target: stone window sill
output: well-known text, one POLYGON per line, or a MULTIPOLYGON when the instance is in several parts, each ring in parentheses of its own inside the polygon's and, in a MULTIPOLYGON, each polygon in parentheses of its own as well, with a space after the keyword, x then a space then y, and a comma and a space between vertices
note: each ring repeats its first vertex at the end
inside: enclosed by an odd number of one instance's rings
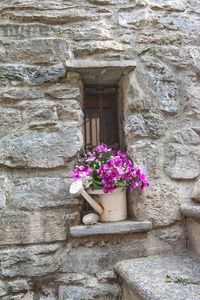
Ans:
POLYGON ((70 229, 70 233, 72 237, 79 237, 96 235, 117 234, 135 233, 148 231, 152 229, 152 223, 147 221, 139 222, 127 220, 125 221, 114 222, 104 223, 98 223, 94 225, 90 226, 80 225, 71 227, 70 229))

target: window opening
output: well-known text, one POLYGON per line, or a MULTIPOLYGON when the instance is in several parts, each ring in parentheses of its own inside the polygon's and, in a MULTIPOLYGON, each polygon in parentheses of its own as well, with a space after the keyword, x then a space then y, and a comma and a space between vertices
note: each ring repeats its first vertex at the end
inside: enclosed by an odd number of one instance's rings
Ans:
MULTIPOLYGON (((84 103, 83 107, 84 111, 84 129, 85 145, 90 145, 94 146, 102 142, 114 148, 118 148, 120 144, 119 141, 119 133, 118 110, 118 105, 117 101, 118 97, 118 93, 117 88, 113 87, 86 87, 84 91, 84 103)), ((94 211, 87 201, 85 202, 84 209, 84 214, 94 211)))
POLYGON ((84 123, 85 141, 85 145, 89 144, 93 146, 102 142, 113 147, 119 147, 118 116, 117 93, 117 88, 104 88, 85 88, 84 99, 84 123))

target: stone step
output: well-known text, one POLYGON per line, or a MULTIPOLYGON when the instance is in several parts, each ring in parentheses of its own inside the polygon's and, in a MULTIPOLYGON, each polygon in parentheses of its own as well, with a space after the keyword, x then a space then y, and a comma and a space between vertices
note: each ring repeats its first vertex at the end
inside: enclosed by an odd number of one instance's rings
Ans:
POLYGON ((186 216, 186 224, 188 239, 188 244, 189 248, 197 254, 200 255, 200 209, 200 202, 195 203, 193 202, 188 202, 190 203, 185 203, 181 205, 181 211, 184 216, 186 216))
POLYGON ((179 256, 153 256, 149 257, 123 261, 119 262, 116 266, 116 271, 122 280, 123 294, 123 300, 200 300, 200 260, 187 254, 183 254, 179 256))

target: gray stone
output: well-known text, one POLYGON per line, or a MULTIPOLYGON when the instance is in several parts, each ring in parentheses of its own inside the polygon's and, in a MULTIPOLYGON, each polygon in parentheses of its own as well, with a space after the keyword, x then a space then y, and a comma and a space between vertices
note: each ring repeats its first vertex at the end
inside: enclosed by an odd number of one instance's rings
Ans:
POLYGON ((76 100, 80 101, 81 99, 81 92, 79 87, 71 85, 66 83, 67 84, 56 84, 48 88, 48 89, 45 94, 56 99, 63 100, 76 100))
POLYGON ((44 93, 42 89, 36 88, 10 87, 6 88, 4 88, 0 90, 0 99, 4 100, 5 104, 8 103, 10 103, 12 100, 15 104, 16 101, 16 103, 22 100, 32 100, 45 97, 44 96, 44 93))
POLYGON ((196 145, 200 144, 200 136, 192 129, 189 128, 185 129, 181 130, 183 131, 178 131, 173 134, 170 141, 173 142, 183 144, 187 144, 196 145))
POLYGON ((64 166, 66 162, 74 156, 81 147, 83 143, 83 138, 82 134, 81 129, 78 123, 74 122, 67 122, 61 131, 55 132, 28 132, 16 135, 11 135, 1 139, 0 142, 0 164, 10 167, 28 167, 51 168, 60 166, 64 166))
POLYGON ((142 196, 138 197, 138 195, 134 194, 132 196, 132 202, 131 200, 132 209, 137 220, 147 220, 151 221, 154 227, 166 226, 172 224, 176 221, 181 219, 180 208, 180 203, 181 199, 179 197, 176 186, 169 182, 159 180, 150 182, 150 187, 144 191, 142 196))
POLYGON ((189 216, 187 215, 186 221, 186 225, 188 236, 188 248, 194 252, 199 258, 200 252, 200 237, 199 233, 200 227, 200 217, 199 219, 200 214, 200 212, 197 217, 197 218, 193 216, 189 216))
POLYGON ((45 15, 43 9, 39 10, 37 6, 28 6, 27 9, 22 12, 21 10, 16 10, 17 7, 15 3, 14 6, 10 6, 11 10, 3 11, 3 18, 9 18, 15 21, 22 22, 31 23, 29 22, 48 24, 57 24, 59 25, 71 23, 78 22, 86 20, 93 20, 98 19, 98 16, 93 16, 92 11, 91 13, 91 8, 88 7, 87 9, 83 7, 76 9, 67 5, 61 6, 62 9, 58 9, 58 3, 60 7, 60 2, 57 2, 54 6, 51 1, 51 10, 47 3, 46 1, 45 6, 45 15))
POLYGON ((193 188, 191 198, 194 200, 200 201, 200 180, 198 180, 195 184, 193 188))
POLYGON ((160 150, 158 145, 149 141, 138 141, 133 144, 134 145, 129 145, 128 149, 128 153, 129 155, 132 159, 135 165, 141 166, 139 167, 148 174, 148 177, 155 177, 158 175, 159 169, 162 166, 159 166, 160 154, 160 150))
POLYGON ((21 280, 19 279, 17 280, 15 280, 8 283, 8 288, 10 293, 14 293, 25 292, 29 291, 29 286, 26 280, 21 279, 21 280))
POLYGON ((6 188, 7 178, 5 177, 0 177, 0 209, 2 209, 6 204, 6 188))
POLYGON ((146 137, 157 138, 161 137, 165 134, 166 130, 166 126, 164 118, 162 116, 155 114, 149 114, 145 115, 139 114, 134 114, 136 115, 131 115, 125 122, 125 129, 124 127, 125 133, 130 140, 131 137, 135 138, 142 137, 146 137))
POLYGON ((92 235, 118 234, 122 234, 134 232, 138 232, 147 231, 153 228, 151 222, 141 222, 125 221, 121 221, 121 222, 101 223, 95 224, 89 227, 83 225, 71 227, 70 230, 71 235, 75 237, 85 236, 92 235))
POLYGON ((66 237, 66 212, 63 210, 59 211, 39 212, 30 213, 21 211, 22 212, 8 211, 5 213, 1 213, 0 218, 0 241, 1 245, 23 244, 27 244, 45 242, 63 241, 66 237))
POLYGON ((7 293, 7 289, 5 283, 2 281, 0 281, 0 297, 2 297, 6 295, 7 293))
POLYGON ((198 155, 195 150, 192 149, 187 146, 182 146, 173 144, 169 144, 169 145, 165 150, 165 157, 164 168, 167 174, 173 179, 192 179, 196 178, 199 174, 200 168, 199 169, 198 155))
POLYGON ((55 64, 64 61, 69 58, 68 49, 69 45, 65 39, 59 38, 42 38, 38 39, 35 39, 19 41, 13 42, 14 41, 9 42, 7 41, 4 43, 0 44, 0 63, 9 63, 13 61, 13 60, 17 60, 17 62, 37 64, 55 64))
POLYGON ((48 67, 30 66, 19 65, 9 64, 2 64, 4 65, 0 65, 0 82, 3 83, 8 83, 17 84, 26 83, 31 85, 40 84, 48 82, 53 82, 66 76, 66 68, 61 65, 57 65, 48 67))
POLYGON ((23 127, 23 117, 21 112, 11 108, 6 108, 0 107, 0 116, 1 114, 0 123, 0 138, 1 138, 14 131, 20 130, 20 127, 23 127))
POLYGON ((76 286, 62 286, 62 284, 59 288, 59 299, 62 300, 70 299, 71 300, 86 300, 90 299, 109 300, 120 300, 121 298, 121 289, 118 284, 113 284, 115 283, 109 284, 104 284, 93 281, 90 286, 86 287, 76 286))
POLYGON ((84 115, 79 103, 75 100, 63 100, 62 103, 58 104, 57 106, 57 110, 58 118, 61 120, 72 120, 77 121, 80 123, 78 124, 83 124, 84 115))
POLYGON ((7 24, 4 23, 0 24, 0 37, 7 40, 20 40, 32 38, 36 38, 45 37, 49 36, 56 35, 53 29, 49 26, 37 23, 33 24, 25 24, 5 23, 7 24))
POLYGON ((41 245, 31 246, 27 247, 27 246, 17 248, 17 247, 11 249, 1 250, 0 253, 0 261, 1 263, 0 268, 0 272, 1 276, 8 277, 27 277, 42 276, 50 274, 54 274, 59 268, 60 264, 59 259, 55 254, 57 250, 61 247, 57 244, 52 244, 54 245, 48 244, 50 245, 41 245))
POLYGON ((181 206, 181 211, 183 215, 188 216, 199 218, 200 218, 200 205, 198 202, 197 204, 190 202, 186 203, 183 203, 181 206))
POLYGON ((85 241, 79 241, 78 246, 73 247, 70 251, 66 249, 63 254, 62 259, 62 267, 60 268, 60 272, 66 273, 70 272, 96 274, 94 273, 99 272, 106 271, 112 269, 115 264, 116 263, 126 257, 127 259, 144 256, 146 254, 145 241, 146 233, 135 233, 131 236, 121 235, 116 236, 115 238, 109 235, 101 236, 101 239, 97 239, 93 238, 85 241))
MULTIPOLYGON (((198 300, 200 291, 199 281, 200 275, 200 260, 186 256, 157 256, 126 261, 118 263, 116 270, 119 275, 130 290, 139 297, 138 299, 167 299, 165 300, 174 299, 181 299, 186 300, 191 299, 198 300), (192 284, 188 282, 195 282, 199 284, 192 284), (187 284, 180 284, 185 281, 187 284)), ((127 298, 127 300, 135 298, 127 298)))
POLYGON ((35 178, 19 179, 13 180, 12 185, 11 195, 9 201, 10 205, 17 208, 22 208, 31 210, 36 209, 52 207, 64 206, 68 207, 76 205, 80 203, 75 199, 69 198, 69 187, 71 183, 70 179, 61 178, 57 177, 58 178, 35 178))

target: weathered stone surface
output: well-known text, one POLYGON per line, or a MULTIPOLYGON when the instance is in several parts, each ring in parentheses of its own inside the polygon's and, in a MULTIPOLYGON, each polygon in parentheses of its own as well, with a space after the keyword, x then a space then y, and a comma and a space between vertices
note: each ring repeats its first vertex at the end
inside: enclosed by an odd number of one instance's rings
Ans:
POLYGON ((66 82, 65 84, 56 84, 48 88, 48 89, 46 92, 47 95, 56 99, 63 100, 73 100, 71 99, 77 100, 81 100, 80 88, 77 86, 70 85, 70 84, 66 82))
POLYGON ((1 138, 12 132, 20 129, 20 125, 23 126, 23 117, 21 112, 11 108, 6 108, 0 107, 0 116, 1 114, 0 123, 0 138, 1 138))
POLYGON ((0 177, 0 209, 1 209, 5 206, 6 202, 6 184, 7 180, 6 177, 0 177))
POLYGON ((56 132, 27 132, 23 134, 19 135, 11 135, 4 138, 0 140, 0 165, 3 165, 11 167, 26 167, 51 168, 65 165, 66 162, 74 156, 83 144, 83 137, 78 123, 72 122, 68 122, 65 126, 65 130, 60 131, 56 132))
POLYGON ((109 284, 105 284, 99 283, 96 281, 94 279, 92 283, 91 281, 91 286, 82 287, 80 286, 62 286, 62 284, 59 288, 59 299, 62 300, 70 299, 77 300, 99 299, 100 300, 110 300, 114 299, 118 300, 121 299, 121 289, 118 284, 113 284, 115 283, 109 284))
POLYGON ((160 115, 154 114, 149 114, 145 115, 139 114, 135 114, 128 117, 128 118, 125 122, 125 126, 124 131, 125 129, 125 134, 134 138, 143 137, 148 137, 157 138, 161 137, 165 134, 166 130, 166 126, 164 118, 160 115))
POLYGON ((91 8, 85 9, 87 8, 82 8, 78 7, 78 9, 67 7, 67 9, 63 9, 66 8, 62 6, 62 9, 58 10, 56 5, 53 8, 53 10, 48 10, 48 8, 46 5, 45 13, 41 10, 40 12, 34 5, 31 10, 30 4, 27 6, 27 10, 15 10, 11 8, 16 8, 16 5, 8 7, 12 10, 5 11, 1 14, 5 18, 10 18, 13 20, 20 22, 37 22, 45 24, 56 24, 60 25, 62 24, 78 22, 78 21, 91 20, 100 19, 96 16, 91 15, 91 8))
POLYGON ((142 197, 141 194, 138 200, 137 195, 133 193, 131 202, 134 213, 137 220, 147 220, 152 221, 153 227, 160 226, 166 226, 172 224, 176 221, 181 219, 180 208, 180 199, 176 187, 170 183, 163 181, 154 181, 150 182, 150 188, 143 192, 142 197))
POLYGON ((160 150, 158 145, 149 141, 138 141, 133 144, 135 145, 129 145, 128 153, 129 155, 133 160, 135 165, 137 165, 145 171, 146 171, 147 175, 152 177, 156 177, 159 170, 160 150))
POLYGON ((196 178, 199 174, 200 169, 199 166, 198 157, 198 153, 194 150, 192 149, 187 146, 182 146, 173 144, 169 144, 169 145, 165 150, 165 158, 164 167, 167 174, 173 179, 192 179, 196 178))
MULTIPOLYGON (((181 299, 185 300, 190 299, 199 300, 200 287, 199 284, 187 284, 188 281, 193 282, 197 282, 200 275, 200 260, 184 255, 179 256, 162 256, 160 257, 156 256, 120 262, 116 267, 116 271, 125 282, 128 285, 127 288, 137 295, 136 299, 164 299, 168 300, 173 299, 181 299), (181 281, 181 279, 186 281, 186 285, 177 283, 176 279, 181 281)), ((135 298, 126 298, 130 300, 135 298)))
POLYGON ((200 138, 199 134, 198 134, 192 129, 189 128, 185 129, 181 130, 183 131, 178 131, 173 134, 171 138, 171 142, 173 142, 183 144, 187 144, 196 145, 200 144, 200 138))
POLYGON ((0 90, 0 99, 8 101, 4 103, 9 103, 9 101, 17 102, 23 100, 32 100, 45 97, 44 96, 44 93, 42 89, 36 88, 12 87, 8 87, 0 90))
POLYGON ((191 250, 195 252, 199 257, 200 253, 200 237, 199 233, 200 227, 200 208, 199 211, 198 218, 194 218, 194 216, 187 217, 186 219, 186 223, 188 234, 188 239, 189 245, 188 245, 191 250))
POLYGON ((29 291, 29 286, 26 280, 21 279, 21 280, 19 279, 17 280, 15 280, 8 283, 8 288, 9 292, 14 293, 25 292, 29 291))
POLYGON ((197 204, 195 203, 190 202, 186 203, 183 203, 181 206, 181 211, 184 216, 189 216, 191 217, 200 218, 200 207, 199 203, 197 204))
POLYGON ((55 271, 59 269, 59 258, 55 254, 58 249, 59 249, 59 245, 56 244, 52 245, 46 245, 34 246, 4 250, 0 250, 0 272, 1 276, 8 277, 12 277, 10 278, 21 276, 25 277, 42 276, 50 274, 55 273, 55 271))
POLYGON ((71 181, 70 179, 61 178, 57 178, 35 178, 19 179, 13 180, 12 187, 11 196, 9 202, 12 206, 20 208, 29 209, 36 209, 48 207, 67 206, 71 206, 79 204, 75 199, 70 199, 69 194, 69 188, 71 181))
POLYGON ((62 65, 58 65, 47 67, 31 66, 8 64, 2 64, 4 65, 0 65, 0 83, 10 83, 15 84, 26 83, 32 85, 36 84, 40 84, 48 82, 52 82, 62 78, 66 75, 66 69, 62 65))
POLYGON ((72 272, 85 273, 95 274, 96 272, 100 272, 112 269, 115 263, 123 259, 123 257, 130 258, 140 257, 145 255, 146 251, 145 244, 145 234, 133 234, 131 239, 124 239, 124 237, 120 237, 120 239, 111 240, 111 238, 103 238, 107 241, 101 240, 101 245, 96 245, 92 240, 89 247, 87 244, 86 246, 78 245, 80 246, 71 249, 71 251, 65 251, 62 257, 62 268, 59 270, 64 273, 72 272), (112 241, 114 243, 108 243, 112 241), (84 256, 82 255, 84 252, 84 256))
POLYGON ((191 198, 194 200, 200 201, 200 180, 198 180, 195 184, 193 188, 191 198))
POLYGON ((31 64, 44 64, 48 63, 51 64, 55 64, 64 61, 69 58, 68 49, 68 44, 66 40, 61 38, 42 38, 38 39, 34 39, 21 41, 13 43, 13 41, 9 42, 8 41, 0 44, 0 63, 9 63, 16 59, 19 64, 19 62, 31 64))
POLYGON ((65 226, 66 222, 65 218, 67 213, 63 210, 61 211, 51 211, 43 213, 37 212, 33 213, 23 212, 8 211, 7 213, 1 213, 0 220, 0 241, 1 245, 24 244, 59 241, 65 240, 66 236, 66 230, 65 226))
POLYGON ((5 39, 8 40, 21 40, 31 38, 48 37, 46 36, 56 35, 56 28, 54 33, 54 30, 49 26, 48 26, 41 24, 35 23, 31 24, 21 24, 7 23, 3 23, 1 24, 0 25, 0 37, 5 39))

